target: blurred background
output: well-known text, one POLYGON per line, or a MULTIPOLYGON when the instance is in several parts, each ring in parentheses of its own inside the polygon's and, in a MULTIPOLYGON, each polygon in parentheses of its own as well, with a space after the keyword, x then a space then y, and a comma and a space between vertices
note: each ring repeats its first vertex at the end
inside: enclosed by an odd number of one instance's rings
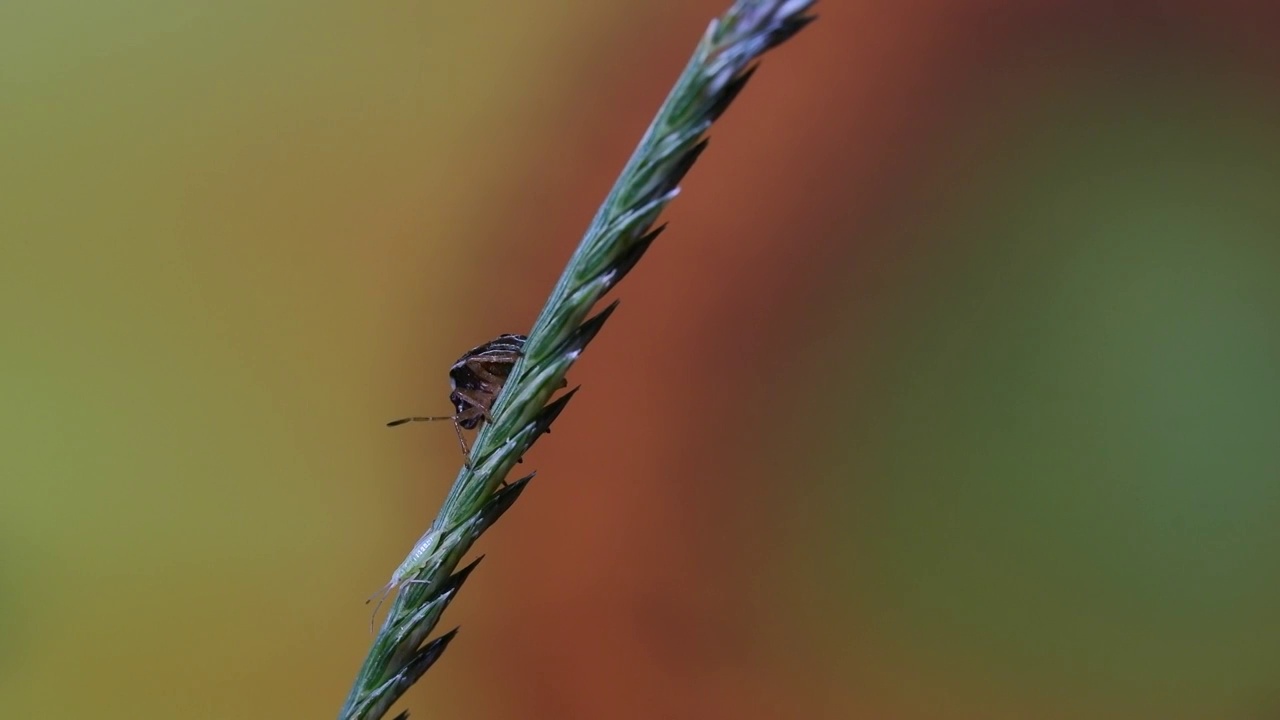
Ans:
MULTIPOLYGON (((1280 244, 1280 12, 1266 3, 955 0, 827 2, 816 25, 772 55, 721 124, 668 216, 672 226, 617 292, 622 307, 570 376, 584 390, 524 465, 541 472, 519 503, 477 546, 488 557, 440 625, 463 632, 406 702, 420 718, 1280 718, 1280 244)), ((393 417, 448 412, 446 370, 461 352, 502 332, 527 331, 561 267, 707 23, 728 0, 490 2, 7 1, 0 4, 0 699, 6 717, 302 718, 335 716, 371 638, 366 604, 431 520, 460 462, 448 425, 385 429, 393 417)))

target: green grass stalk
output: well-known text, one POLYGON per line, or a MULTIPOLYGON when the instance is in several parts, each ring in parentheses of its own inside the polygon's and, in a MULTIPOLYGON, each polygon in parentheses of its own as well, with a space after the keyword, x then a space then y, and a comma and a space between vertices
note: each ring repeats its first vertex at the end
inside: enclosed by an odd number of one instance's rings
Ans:
MULTIPOLYGON (((739 0, 709 26, 694 53, 601 206, 545 304, 491 413, 492 421, 484 424, 437 517, 392 579, 397 593, 339 715, 339 720, 375 720, 383 717, 390 707, 437 660, 454 637, 456 628, 428 641, 441 615, 479 561, 454 571, 475 540, 506 511, 526 487, 532 475, 504 485, 508 472, 563 410, 574 391, 550 400, 572 365, 606 321, 618 302, 588 318, 595 304, 631 270, 665 226, 652 228, 663 209, 677 196, 679 183, 706 147, 706 133, 742 89, 755 70, 755 61, 770 49, 786 41, 815 18, 807 12, 816 0, 739 0)), ((408 718, 406 710, 396 720, 408 718)))

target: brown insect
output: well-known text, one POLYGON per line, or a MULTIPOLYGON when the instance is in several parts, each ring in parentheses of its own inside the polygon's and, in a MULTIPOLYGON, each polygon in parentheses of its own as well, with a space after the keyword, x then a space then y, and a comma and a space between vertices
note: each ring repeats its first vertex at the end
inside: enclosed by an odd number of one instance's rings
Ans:
POLYGON ((407 417, 387 423, 389 427, 414 422, 452 420, 464 457, 470 454, 462 430, 475 430, 483 421, 492 420, 490 413, 493 403, 502 389, 513 367, 522 355, 522 350, 527 338, 517 334, 502 334, 495 339, 467 351, 451 367, 449 373, 452 391, 449 398, 456 412, 451 416, 407 417))

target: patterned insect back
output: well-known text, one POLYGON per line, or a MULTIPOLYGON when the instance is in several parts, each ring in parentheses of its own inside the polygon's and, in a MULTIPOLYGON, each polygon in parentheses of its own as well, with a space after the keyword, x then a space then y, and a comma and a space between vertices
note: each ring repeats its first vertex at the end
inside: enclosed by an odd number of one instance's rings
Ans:
POLYGON ((449 420, 453 422, 464 457, 469 452, 461 429, 473 430, 489 417, 490 410, 521 354, 527 337, 516 334, 504 334, 491 341, 476 347, 463 354, 453 365, 449 372, 452 390, 449 399, 456 412, 451 416, 409 417, 389 422, 387 426, 396 426, 411 422, 422 422, 449 420))
POLYGON ((452 389, 449 400, 454 406, 458 418, 457 422, 464 429, 475 429, 486 417, 520 355, 526 339, 524 335, 504 334, 463 354, 449 371, 452 389))

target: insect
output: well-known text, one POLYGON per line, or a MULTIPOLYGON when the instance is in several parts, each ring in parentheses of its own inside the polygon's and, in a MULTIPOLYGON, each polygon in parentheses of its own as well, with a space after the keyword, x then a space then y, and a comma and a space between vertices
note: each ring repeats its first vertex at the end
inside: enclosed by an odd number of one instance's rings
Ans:
POLYGON ((417 416, 402 418, 386 424, 391 427, 413 422, 452 420, 464 457, 470 454, 462 429, 475 430, 483 421, 492 420, 490 413, 493 403, 502 389, 513 367, 522 355, 527 336, 516 334, 502 334, 495 339, 467 351, 448 370, 451 384, 450 402, 455 406, 455 414, 447 416, 417 416))
MULTIPOLYGON (((462 429, 473 430, 486 420, 492 420, 490 410, 515 364, 522 356, 526 336, 515 334, 502 334, 495 339, 467 351, 451 367, 449 373, 451 388, 449 399, 455 408, 455 414, 444 416, 412 416, 388 422, 387 426, 396 426, 412 422, 452 421, 464 456, 469 455, 469 449, 462 433, 462 429)), ((386 585, 365 603, 378 599, 374 616, 389 593, 404 584, 419 581, 407 579, 425 568, 435 557, 441 538, 441 533, 433 528, 420 540, 386 585)), ((568 381, 561 380, 560 387, 564 387, 568 381)))
POLYGON ((419 582, 407 578, 421 570, 433 559, 433 554, 437 549, 442 534, 433 527, 418 541, 411 552, 393 574, 391 579, 382 589, 366 600, 366 604, 371 603, 376 597, 377 601, 370 619, 370 630, 373 631, 373 623, 378 611, 383 603, 393 590, 406 583, 419 582))

